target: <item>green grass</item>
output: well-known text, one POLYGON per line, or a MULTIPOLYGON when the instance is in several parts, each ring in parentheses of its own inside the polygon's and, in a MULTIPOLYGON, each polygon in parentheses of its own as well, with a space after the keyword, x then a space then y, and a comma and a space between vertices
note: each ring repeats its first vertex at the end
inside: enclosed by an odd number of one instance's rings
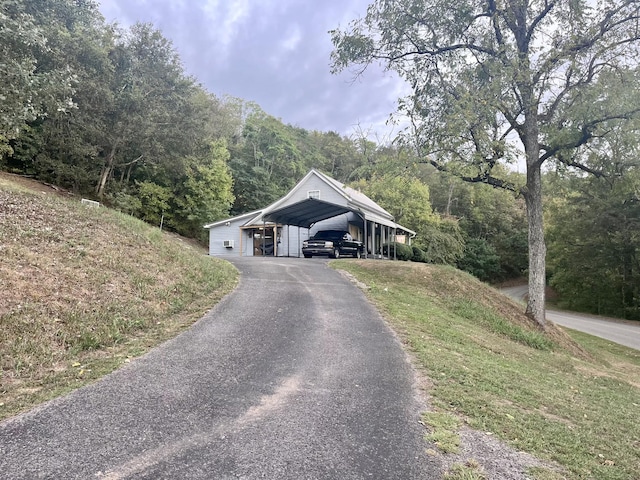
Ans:
POLYGON ((427 440, 433 443, 444 453, 459 453, 460 439, 457 431, 461 424, 459 418, 448 413, 432 412, 425 412, 422 417, 425 425, 429 428, 429 432, 426 436, 427 440))
MULTIPOLYGON (((331 264, 345 270, 370 287, 367 292, 403 339, 415 358, 417 364, 431 380, 433 386, 429 392, 433 408, 437 415, 453 415, 474 429, 492 433, 516 448, 562 466, 564 479, 640 479, 640 352, 583 334, 571 332, 571 338, 559 330, 541 331, 521 313, 522 307, 468 275, 450 268, 400 262, 338 261, 331 264)), ((548 470, 538 469, 530 472, 534 479, 556 478, 548 470)), ((434 431, 433 436, 454 438, 455 426, 434 431)))
POLYGON ((449 471, 444 473, 444 480, 486 480, 487 478, 482 471, 480 467, 472 462, 467 462, 469 463, 464 465, 458 464, 453 465, 449 471))
POLYGON ((0 304, 0 419, 14 415, 44 401, 95 380, 178 333, 199 318, 236 284, 237 271, 226 262, 207 256, 204 248, 148 225, 132 217, 104 208, 88 208, 75 199, 31 189, 17 184, 0 175, 0 283, 2 290, 0 304))

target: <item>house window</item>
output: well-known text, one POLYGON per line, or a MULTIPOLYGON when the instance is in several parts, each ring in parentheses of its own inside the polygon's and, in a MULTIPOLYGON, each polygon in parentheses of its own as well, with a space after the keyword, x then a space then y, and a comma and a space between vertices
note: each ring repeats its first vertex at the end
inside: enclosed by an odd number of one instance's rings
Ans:
POLYGON ((308 198, 311 199, 320 199, 320 190, 312 190, 308 191, 308 198))

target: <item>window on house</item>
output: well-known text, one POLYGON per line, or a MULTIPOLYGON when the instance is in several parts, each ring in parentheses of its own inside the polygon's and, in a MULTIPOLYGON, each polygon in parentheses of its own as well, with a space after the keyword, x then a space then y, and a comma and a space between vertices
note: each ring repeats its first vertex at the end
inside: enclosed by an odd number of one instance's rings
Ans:
POLYGON ((308 191, 308 198, 311 199, 320 199, 320 190, 312 190, 308 191))

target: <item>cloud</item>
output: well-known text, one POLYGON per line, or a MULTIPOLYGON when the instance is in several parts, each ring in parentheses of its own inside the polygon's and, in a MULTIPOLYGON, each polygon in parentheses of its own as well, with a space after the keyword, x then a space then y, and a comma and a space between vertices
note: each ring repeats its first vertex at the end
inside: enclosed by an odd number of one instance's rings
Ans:
POLYGON ((116 20, 126 27, 136 21, 151 22, 171 40, 179 53, 188 72, 196 77, 204 86, 217 95, 230 95, 258 103, 266 112, 292 124, 311 130, 334 131, 348 135, 354 128, 384 130, 385 136, 390 129, 384 125, 390 114, 396 110, 396 101, 404 85, 397 77, 374 65, 361 77, 354 82, 349 71, 336 76, 330 73, 330 56, 332 45, 328 31, 342 26, 366 12, 369 0, 325 0, 319 1, 297 0, 103 0, 101 10, 108 20, 116 20))

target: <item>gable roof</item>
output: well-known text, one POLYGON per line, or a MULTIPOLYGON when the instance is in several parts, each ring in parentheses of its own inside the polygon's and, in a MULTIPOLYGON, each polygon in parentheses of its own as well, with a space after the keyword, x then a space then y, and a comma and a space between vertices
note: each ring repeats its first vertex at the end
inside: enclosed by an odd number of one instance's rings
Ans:
POLYGON ((415 236, 415 232, 396 223, 392 214, 384 209, 364 194, 342 183, 315 169, 311 169, 286 195, 262 210, 258 210, 207 225, 203 228, 211 228, 223 224, 247 218, 242 226, 260 225, 267 221, 271 222, 297 225, 308 228, 318 221, 349 212, 354 212, 364 219, 402 230, 415 236), (288 203, 307 183, 312 176, 316 177, 345 200, 344 205, 339 205, 315 199, 307 199, 293 203, 288 203))
POLYGON ((387 211, 360 191, 354 189, 316 170, 311 170, 314 172, 321 178, 348 199, 352 202, 372 211, 386 216, 390 219, 393 219, 393 215, 387 211))

